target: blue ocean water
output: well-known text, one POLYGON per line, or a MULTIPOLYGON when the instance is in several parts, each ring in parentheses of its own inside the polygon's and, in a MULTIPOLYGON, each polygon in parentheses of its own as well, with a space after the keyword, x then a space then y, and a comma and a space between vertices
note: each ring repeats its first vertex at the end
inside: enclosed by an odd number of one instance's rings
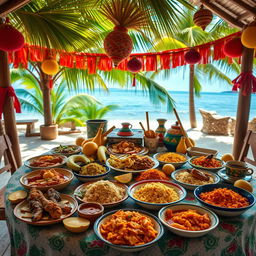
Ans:
MULTIPOLYGON (((170 119, 175 119, 173 114, 166 112, 167 107, 162 105, 157 106, 150 103, 149 96, 144 92, 138 90, 136 91, 124 89, 111 88, 108 93, 101 91, 95 91, 92 95, 104 105, 113 104, 119 105, 118 109, 109 113, 106 117, 106 119, 119 120, 145 120, 145 111, 148 111, 151 119, 163 118, 170 119)), ((238 98, 238 93, 226 92, 202 92, 200 97, 195 97, 196 112, 198 121, 202 120, 198 108, 201 108, 206 110, 215 111, 220 115, 225 116, 236 117, 238 98)), ((189 106, 188 104, 189 98, 188 92, 182 91, 181 92, 175 91, 170 91, 171 96, 175 101, 176 106, 181 118, 184 122, 189 121, 189 106)), ((251 99, 251 104, 250 119, 256 116, 256 95, 254 94, 251 99)), ((28 118, 37 118, 43 120, 40 116, 30 113, 23 112, 22 114, 17 114, 17 119, 28 118)))

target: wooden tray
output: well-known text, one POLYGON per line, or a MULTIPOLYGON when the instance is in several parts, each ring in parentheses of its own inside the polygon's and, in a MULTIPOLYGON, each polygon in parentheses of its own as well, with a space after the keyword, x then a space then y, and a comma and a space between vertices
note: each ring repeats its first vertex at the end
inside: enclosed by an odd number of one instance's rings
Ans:
POLYGON ((76 212, 78 205, 76 200, 71 196, 64 194, 60 194, 62 200, 66 200, 69 201, 70 205, 71 205, 72 209, 70 213, 65 215, 64 214, 60 217, 62 218, 56 219, 42 220, 35 222, 32 221, 31 218, 24 218, 22 217, 23 213, 21 213, 21 209, 29 206, 28 205, 27 199, 19 203, 14 209, 14 215, 20 220, 28 224, 34 225, 41 226, 51 225, 62 221, 64 219, 72 215, 76 212))

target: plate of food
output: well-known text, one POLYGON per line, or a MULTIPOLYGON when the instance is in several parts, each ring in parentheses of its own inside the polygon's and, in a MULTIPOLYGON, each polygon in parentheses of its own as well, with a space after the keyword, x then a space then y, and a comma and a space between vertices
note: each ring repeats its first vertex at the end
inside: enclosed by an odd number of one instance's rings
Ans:
POLYGON ((158 210, 163 207, 167 205, 173 204, 182 201, 186 196, 186 190, 181 186, 177 184, 170 181, 164 180, 144 180, 136 183, 130 186, 128 190, 128 195, 139 205, 147 209, 158 210))
POLYGON ((76 145, 60 145, 60 146, 52 148, 51 151, 54 154, 58 154, 68 156, 75 154, 79 154, 81 151, 81 147, 76 145))
POLYGON ((211 172, 203 170, 198 170, 194 168, 190 168, 188 169, 180 169, 173 172, 172 171, 171 177, 179 184, 189 190, 193 190, 197 187, 201 185, 210 184, 215 184, 219 182, 220 180, 219 176, 211 172))
POLYGON ((171 164, 175 166, 177 168, 179 168, 187 162, 187 156, 181 153, 171 152, 165 152, 163 153, 158 153, 153 156, 156 160, 158 160, 161 165, 167 164, 171 164))
POLYGON ((76 178, 82 182, 95 181, 103 179, 107 177, 110 171, 110 168, 103 164, 95 162, 91 162, 93 163, 89 163, 81 167, 79 171, 73 171, 74 174, 76 178))
POLYGON ((54 154, 56 155, 43 155, 34 157, 29 159, 24 163, 25 165, 26 166, 32 169, 39 169, 46 168, 59 167, 65 164, 67 160, 67 157, 65 156, 54 154))
POLYGON ((60 222, 64 219, 72 215, 77 209, 78 205, 76 200, 72 197, 68 195, 62 194, 52 188, 49 189, 44 193, 36 188, 32 188, 30 191, 27 199, 19 203, 14 209, 14 215, 20 220, 28 224, 42 226, 47 225, 51 225, 60 222))
POLYGON ((140 251, 151 246, 157 242, 161 238, 164 233, 163 227, 158 218, 151 214, 139 209, 124 209, 120 210, 116 210, 106 213, 98 219, 96 221, 94 225, 94 231, 101 241, 105 242, 106 244, 115 249, 124 252, 133 252, 140 251), (132 233, 128 231, 132 229, 132 233))
POLYGON ((160 220, 171 232, 180 236, 192 238, 195 237, 199 237, 205 235, 216 228, 219 223, 219 219, 217 215, 213 212, 204 207, 198 205, 186 203, 179 203, 179 204, 163 207, 159 212, 158 216, 160 220))
POLYGON ((217 171, 223 168, 224 167, 224 163, 222 160, 215 157, 212 156, 214 155, 209 155, 207 156, 196 156, 189 159, 189 164, 195 168, 205 170, 213 171, 217 171))
POLYGON ((66 169, 62 168, 52 168, 50 169, 42 169, 33 171, 24 175, 20 178, 20 181, 21 185, 27 189, 32 189, 30 188, 35 187, 41 190, 41 191, 45 191, 49 189, 49 188, 53 188, 57 190, 61 190, 65 188, 68 184, 70 184, 74 177, 74 174, 70 171, 66 169))
POLYGON ((137 173, 145 171, 149 169, 151 169, 156 168, 159 164, 159 162, 155 159, 151 157, 147 156, 135 155, 123 156, 119 157, 112 155, 109 156, 111 157, 107 159, 106 164, 109 167, 114 170, 127 173, 137 173))
POLYGON ((123 140, 118 143, 114 143, 110 145, 108 145, 107 150, 109 154, 117 155, 130 154, 134 154, 145 155, 148 153, 148 149, 147 148, 142 146, 126 140, 123 140))
POLYGON ((102 180, 98 180, 100 181, 92 182, 88 182, 83 184, 76 188, 75 192, 74 190, 74 195, 79 202, 94 202, 102 204, 105 207, 113 207, 121 203, 127 199, 128 198, 127 189, 128 189, 126 185, 114 181, 102 180))

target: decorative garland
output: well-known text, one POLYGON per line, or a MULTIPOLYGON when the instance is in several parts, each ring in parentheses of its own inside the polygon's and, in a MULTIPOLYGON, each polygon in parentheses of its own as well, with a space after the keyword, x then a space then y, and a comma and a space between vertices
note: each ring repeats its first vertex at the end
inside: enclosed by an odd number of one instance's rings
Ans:
POLYGON ((21 113, 21 106, 19 101, 17 97, 13 88, 14 87, 9 86, 7 87, 0 87, 0 120, 2 117, 2 115, 5 102, 7 96, 8 97, 13 97, 14 109, 15 107, 16 113, 21 113))
MULTIPOLYGON (((43 47, 26 44, 23 48, 15 52, 9 52, 9 63, 13 64, 14 68, 18 68, 20 64, 22 67, 27 68, 29 61, 36 62, 42 62, 49 57, 49 51, 52 56, 56 56, 60 66, 64 67, 82 69, 88 70, 88 74, 95 74, 97 70, 110 71, 113 69, 113 64, 111 59, 106 54, 74 52, 67 52, 62 50, 50 49, 43 47)), ((160 52, 146 53, 135 53, 130 55, 130 57, 121 62, 116 68, 122 70, 127 70, 127 62, 131 59, 135 57, 142 63, 141 71, 152 71, 175 68, 179 66, 187 65, 184 56, 191 48, 182 48, 169 50, 160 52)), ((196 50, 200 53, 201 57, 199 64, 205 64, 209 63, 213 60, 218 60, 226 58, 226 56, 223 51, 224 44, 230 39, 241 35, 241 32, 237 32, 223 38, 203 44, 193 47, 196 50), (211 50, 213 50, 213 57, 211 58, 211 50)), ((232 57, 228 57, 230 63, 232 63, 232 57)))

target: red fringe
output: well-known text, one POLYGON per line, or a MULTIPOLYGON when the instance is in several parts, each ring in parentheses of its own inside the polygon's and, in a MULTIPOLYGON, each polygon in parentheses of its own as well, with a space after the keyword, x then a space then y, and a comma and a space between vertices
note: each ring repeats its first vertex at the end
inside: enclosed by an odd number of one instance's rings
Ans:
POLYGON ((160 65, 162 70, 165 69, 170 69, 170 62, 171 64, 170 54, 163 54, 165 55, 160 55, 160 65))
POLYGON ((225 43, 225 41, 220 41, 222 42, 219 42, 215 44, 214 45, 213 56, 213 60, 215 60, 224 59, 226 56, 223 51, 223 47, 225 43))
POLYGON ((127 58, 125 59, 121 62, 118 64, 117 69, 125 71, 129 70, 127 68, 127 62, 130 60, 127 58))
POLYGON ((88 70, 88 74, 95 74, 96 72, 96 57, 87 57, 87 64, 88 70))
POLYGON ((5 103, 6 97, 13 97, 13 101, 14 107, 16 111, 16 113, 21 113, 21 106, 19 101, 17 97, 13 88, 14 87, 9 86, 7 87, 0 87, 0 119, 2 118, 3 108, 5 103))
POLYGON ((157 69, 157 56, 155 55, 148 55, 150 56, 146 56, 146 71, 156 71, 157 69))
POLYGON ((62 53, 60 54, 59 65, 64 67, 73 68, 74 66, 74 56, 70 54, 66 54, 62 53))
POLYGON ((97 69, 104 71, 111 71, 113 66, 113 63, 111 59, 107 57, 100 57, 99 62, 97 66, 97 69))
POLYGON ((234 85, 232 89, 233 91, 237 91, 239 88, 242 92, 242 95, 245 96, 246 96, 251 93, 256 93, 256 78, 252 73, 252 71, 247 71, 249 72, 243 72, 236 78, 231 82, 234 84, 234 85))
POLYGON ((172 68, 176 68, 177 66, 181 66, 185 65, 186 61, 185 63, 184 54, 184 52, 176 52, 172 54, 172 68))
POLYGON ((200 65, 201 64, 208 64, 209 62, 210 50, 210 46, 205 46, 207 47, 199 48, 199 52, 201 55, 200 65))
POLYGON ((76 68, 79 69, 86 69, 87 67, 86 58, 83 56, 76 56, 75 63, 76 61, 76 68))

